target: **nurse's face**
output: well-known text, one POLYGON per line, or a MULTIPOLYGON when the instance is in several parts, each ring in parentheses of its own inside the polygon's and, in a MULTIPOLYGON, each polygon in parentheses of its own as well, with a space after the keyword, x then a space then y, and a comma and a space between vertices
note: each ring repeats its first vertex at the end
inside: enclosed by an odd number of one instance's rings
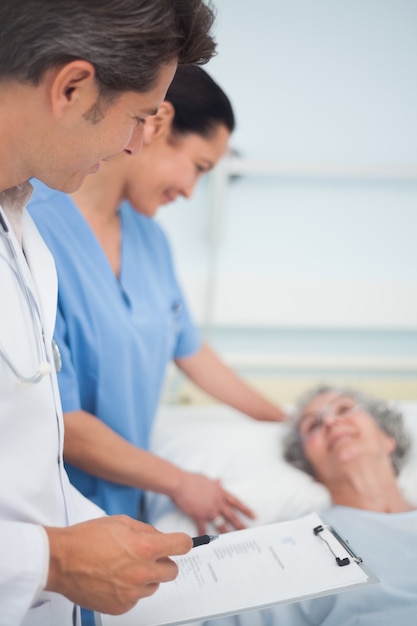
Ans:
POLYGON ((190 198, 200 177, 211 170, 225 153, 227 149, 230 132, 224 125, 220 123, 208 138, 192 133, 181 136, 172 135, 170 128, 165 132, 149 142, 144 144, 142 153, 128 160, 128 170, 125 191, 126 197, 138 212, 149 217, 153 217, 160 206, 175 201, 178 196, 190 198))

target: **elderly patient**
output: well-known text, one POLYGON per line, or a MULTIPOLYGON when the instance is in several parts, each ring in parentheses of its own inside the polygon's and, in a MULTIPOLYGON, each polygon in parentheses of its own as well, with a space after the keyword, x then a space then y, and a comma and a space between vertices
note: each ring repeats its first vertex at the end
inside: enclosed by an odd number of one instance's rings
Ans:
POLYGON ((285 457, 290 463, 311 474, 329 489, 333 505, 327 512, 320 512, 323 519, 337 529, 380 580, 379 584, 294 604, 280 605, 263 611, 246 613, 236 617, 217 620, 211 624, 230 624, 242 626, 277 625, 369 626, 387 626, 396 623, 402 626, 417 625, 417 511, 404 497, 399 488, 396 477, 406 456, 409 445, 400 414, 382 402, 351 391, 327 387, 321 387, 305 396, 299 404, 286 442, 285 457))

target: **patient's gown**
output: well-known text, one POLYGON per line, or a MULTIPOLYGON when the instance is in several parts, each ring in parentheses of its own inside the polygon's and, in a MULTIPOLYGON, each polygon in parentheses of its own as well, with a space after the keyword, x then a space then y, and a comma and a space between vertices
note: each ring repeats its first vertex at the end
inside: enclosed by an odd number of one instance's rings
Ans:
POLYGON ((356 589, 303 602, 279 605, 260 611, 252 611, 229 617, 204 622, 204 626, 379 626, 415 626, 417 622, 417 511, 394 514, 379 513, 338 506, 321 514, 322 519, 333 525, 340 535, 349 541, 351 546, 378 578, 382 582, 360 589, 356 589))

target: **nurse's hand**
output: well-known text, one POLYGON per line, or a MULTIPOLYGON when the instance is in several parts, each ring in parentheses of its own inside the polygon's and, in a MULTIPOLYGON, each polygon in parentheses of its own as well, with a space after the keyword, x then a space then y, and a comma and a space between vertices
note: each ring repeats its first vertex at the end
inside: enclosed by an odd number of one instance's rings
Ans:
POLYGON ((162 582, 173 580, 177 576, 178 570, 176 563, 168 557, 187 553, 192 548, 192 539, 184 533, 164 534, 152 527, 125 516, 110 516, 89 521, 64 528, 46 527, 50 548, 50 566, 46 590, 57 592, 65 596, 76 604, 92 610, 115 615, 123 613, 133 607, 139 599, 153 594, 162 582))
POLYGON ((193 518, 197 526, 197 534, 204 534, 207 530, 207 523, 211 522, 217 531, 221 533, 234 529, 244 529, 245 525, 238 512, 252 519, 256 518, 254 512, 229 492, 225 490, 219 480, 209 478, 201 474, 183 471, 181 479, 175 489, 169 493, 176 506, 193 518))

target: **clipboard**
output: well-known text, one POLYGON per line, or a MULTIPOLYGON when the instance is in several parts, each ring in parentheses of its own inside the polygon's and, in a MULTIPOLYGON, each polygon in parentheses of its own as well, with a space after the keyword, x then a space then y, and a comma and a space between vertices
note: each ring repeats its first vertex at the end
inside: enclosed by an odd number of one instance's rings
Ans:
POLYGON ((174 558, 180 568, 177 580, 162 584, 153 596, 140 600, 133 609, 120 617, 95 613, 96 626, 171 626, 262 609, 278 604, 296 602, 350 590, 379 582, 346 540, 341 537, 334 528, 325 524, 318 514, 313 513, 298 519, 226 533, 211 543, 191 550, 187 555, 174 558))

